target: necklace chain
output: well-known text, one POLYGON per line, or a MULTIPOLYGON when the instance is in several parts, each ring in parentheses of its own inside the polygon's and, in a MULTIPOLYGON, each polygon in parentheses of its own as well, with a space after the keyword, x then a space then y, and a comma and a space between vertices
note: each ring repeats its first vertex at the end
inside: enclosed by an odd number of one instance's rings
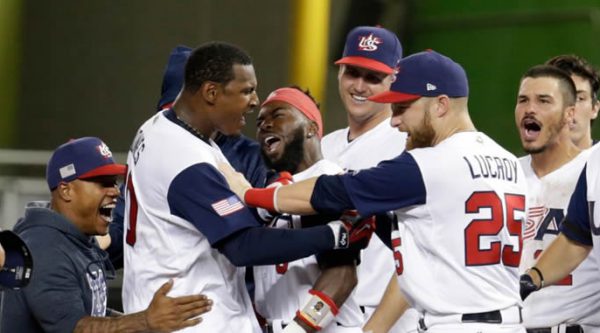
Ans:
POLYGON ((176 114, 176 117, 186 128, 192 132, 201 139, 204 140, 205 138, 205 137, 199 130, 192 126, 188 123, 178 116, 176 114))

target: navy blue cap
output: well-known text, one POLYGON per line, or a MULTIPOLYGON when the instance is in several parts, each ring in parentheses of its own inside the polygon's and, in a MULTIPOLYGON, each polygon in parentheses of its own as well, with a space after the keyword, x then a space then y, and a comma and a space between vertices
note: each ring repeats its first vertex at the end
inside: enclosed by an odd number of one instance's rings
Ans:
POLYGON ((391 86, 390 91, 382 93, 369 97, 369 100, 380 103, 395 103, 411 101, 424 97, 435 97, 441 95, 446 95, 453 98, 463 97, 467 97, 469 93, 468 82, 466 72, 460 65, 449 58, 437 52, 431 50, 427 50, 407 57, 402 59, 399 64, 399 70, 395 81, 391 86))
POLYGON ((402 46, 396 35, 392 32, 386 29, 380 27, 360 26, 350 31, 347 37, 345 46, 342 58, 335 62, 335 64, 346 64, 364 68, 388 74, 393 74, 402 56, 402 46))
POLYGON ((126 171, 125 165, 115 163, 110 150, 108 146, 98 138, 94 137, 85 137, 77 139, 71 140, 56 149, 48 162, 46 172, 46 179, 50 190, 54 190, 61 182, 70 182, 76 179, 86 179, 100 176, 115 175, 124 175, 126 171))
POLYGON ((5 288, 16 289, 24 287, 28 284, 31 277, 33 266, 33 262, 31 254, 26 244, 17 235, 10 231, 0 231, 0 241, 5 253, 5 261, 4 265, 0 271, 0 288, 5 288))
POLYGON ((189 47, 183 45, 179 45, 173 49, 169 57, 164 73, 161 91, 161 97, 156 108, 159 111, 164 108, 175 100, 182 88, 184 81, 185 65, 191 53, 192 49, 189 47))

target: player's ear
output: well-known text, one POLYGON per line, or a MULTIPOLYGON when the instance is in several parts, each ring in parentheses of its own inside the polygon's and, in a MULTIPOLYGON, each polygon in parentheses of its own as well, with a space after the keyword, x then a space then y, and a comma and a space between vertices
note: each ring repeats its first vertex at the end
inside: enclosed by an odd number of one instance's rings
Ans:
POLYGON ((214 82, 210 81, 205 81, 201 86, 199 89, 199 92, 203 98, 207 103, 212 105, 215 104, 217 98, 219 93, 219 83, 214 82))
POLYGON ((311 120, 311 121, 308 122, 308 128, 307 126, 306 136, 309 138, 311 138, 315 136, 319 131, 318 124, 317 126, 316 122, 311 120))
POLYGON ((450 102, 451 104, 450 98, 446 95, 441 95, 436 98, 436 104, 435 113, 437 117, 443 117, 446 115, 450 108, 450 102))
POLYGON ((575 112, 575 107, 573 104, 572 106, 568 106, 565 110, 564 115, 564 119, 566 123, 567 124, 568 124, 570 128, 575 122, 574 118, 575 112))
POLYGON ((69 202, 72 200, 73 190, 73 185, 71 181, 71 183, 61 182, 53 192, 54 192, 64 201, 69 202))

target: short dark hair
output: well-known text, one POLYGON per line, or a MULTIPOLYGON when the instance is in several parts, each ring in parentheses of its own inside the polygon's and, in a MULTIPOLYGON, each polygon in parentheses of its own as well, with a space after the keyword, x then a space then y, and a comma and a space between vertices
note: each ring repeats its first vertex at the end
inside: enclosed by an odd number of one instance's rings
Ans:
POLYGON ((303 93, 313 101, 317 108, 318 109, 320 110, 320 102, 319 104, 313 95, 311 94, 309 89, 307 89, 305 90, 300 87, 296 85, 292 85, 288 87, 291 88, 301 91, 303 93))
POLYGON ((577 75, 587 80, 590 84, 592 96, 592 103, 596 103, 598 96, 598 91, 600 88, 600 72, 584 59, 576 55, 570 54, 572 55, 559 55, 547 61, 545 64, 555 66, 565 71, 570 75, 577 75))
POLYGON ((565 106, 574 106, 576 99, 576 90, 575 85, 569 74, 565 71, 555 66, 549 65, 537 65, 527 70, 521 78, 521 82, 526 78, 534 78, 549 77, 558 80, 562 91, 563 97, 563 101, 565 106))
POLYGON ((240 48, 232 44, 217 41, 203 44, 193 50, 186 63, 185 70, 184 86, 187 91, 196 92, 204 82, 209 81, 225 84, 234 79, 233 65, 237 64, 244 65, 252 65, 252 60, 248 54, 240 48))

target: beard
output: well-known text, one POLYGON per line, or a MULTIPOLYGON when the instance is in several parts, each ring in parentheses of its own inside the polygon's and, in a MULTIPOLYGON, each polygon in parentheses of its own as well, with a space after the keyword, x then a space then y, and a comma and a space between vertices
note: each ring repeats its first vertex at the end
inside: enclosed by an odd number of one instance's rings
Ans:
POLYGON ((541 146, 537 147, 523 147, 524 151, 529 154, 538 154, 544 152, 558 136, 560 132, 566 124, 566 121, 562 115, 559 121, 553 124, 548 127, 548 139, 541 146))
POLYGON ((431 118, 430 114, 428 110, 426 110, 423 120, 418 129, 413 132, 411 132, 407 139, 406 146, 406 150, 410 150, 416 148, 424 148, 433 146, 434 139, 436 134, 434 129, 431 124, 431 118))
POLYGON ((267 167, 278 172, 285 171, 295 174, 304 157, 304 137, 305 137, 303 128, 298 128, 293 134, 293 140, 285 146, 281 157, 277 160, 270 160, 268 156, 261 149, 261 153, 267 167))

